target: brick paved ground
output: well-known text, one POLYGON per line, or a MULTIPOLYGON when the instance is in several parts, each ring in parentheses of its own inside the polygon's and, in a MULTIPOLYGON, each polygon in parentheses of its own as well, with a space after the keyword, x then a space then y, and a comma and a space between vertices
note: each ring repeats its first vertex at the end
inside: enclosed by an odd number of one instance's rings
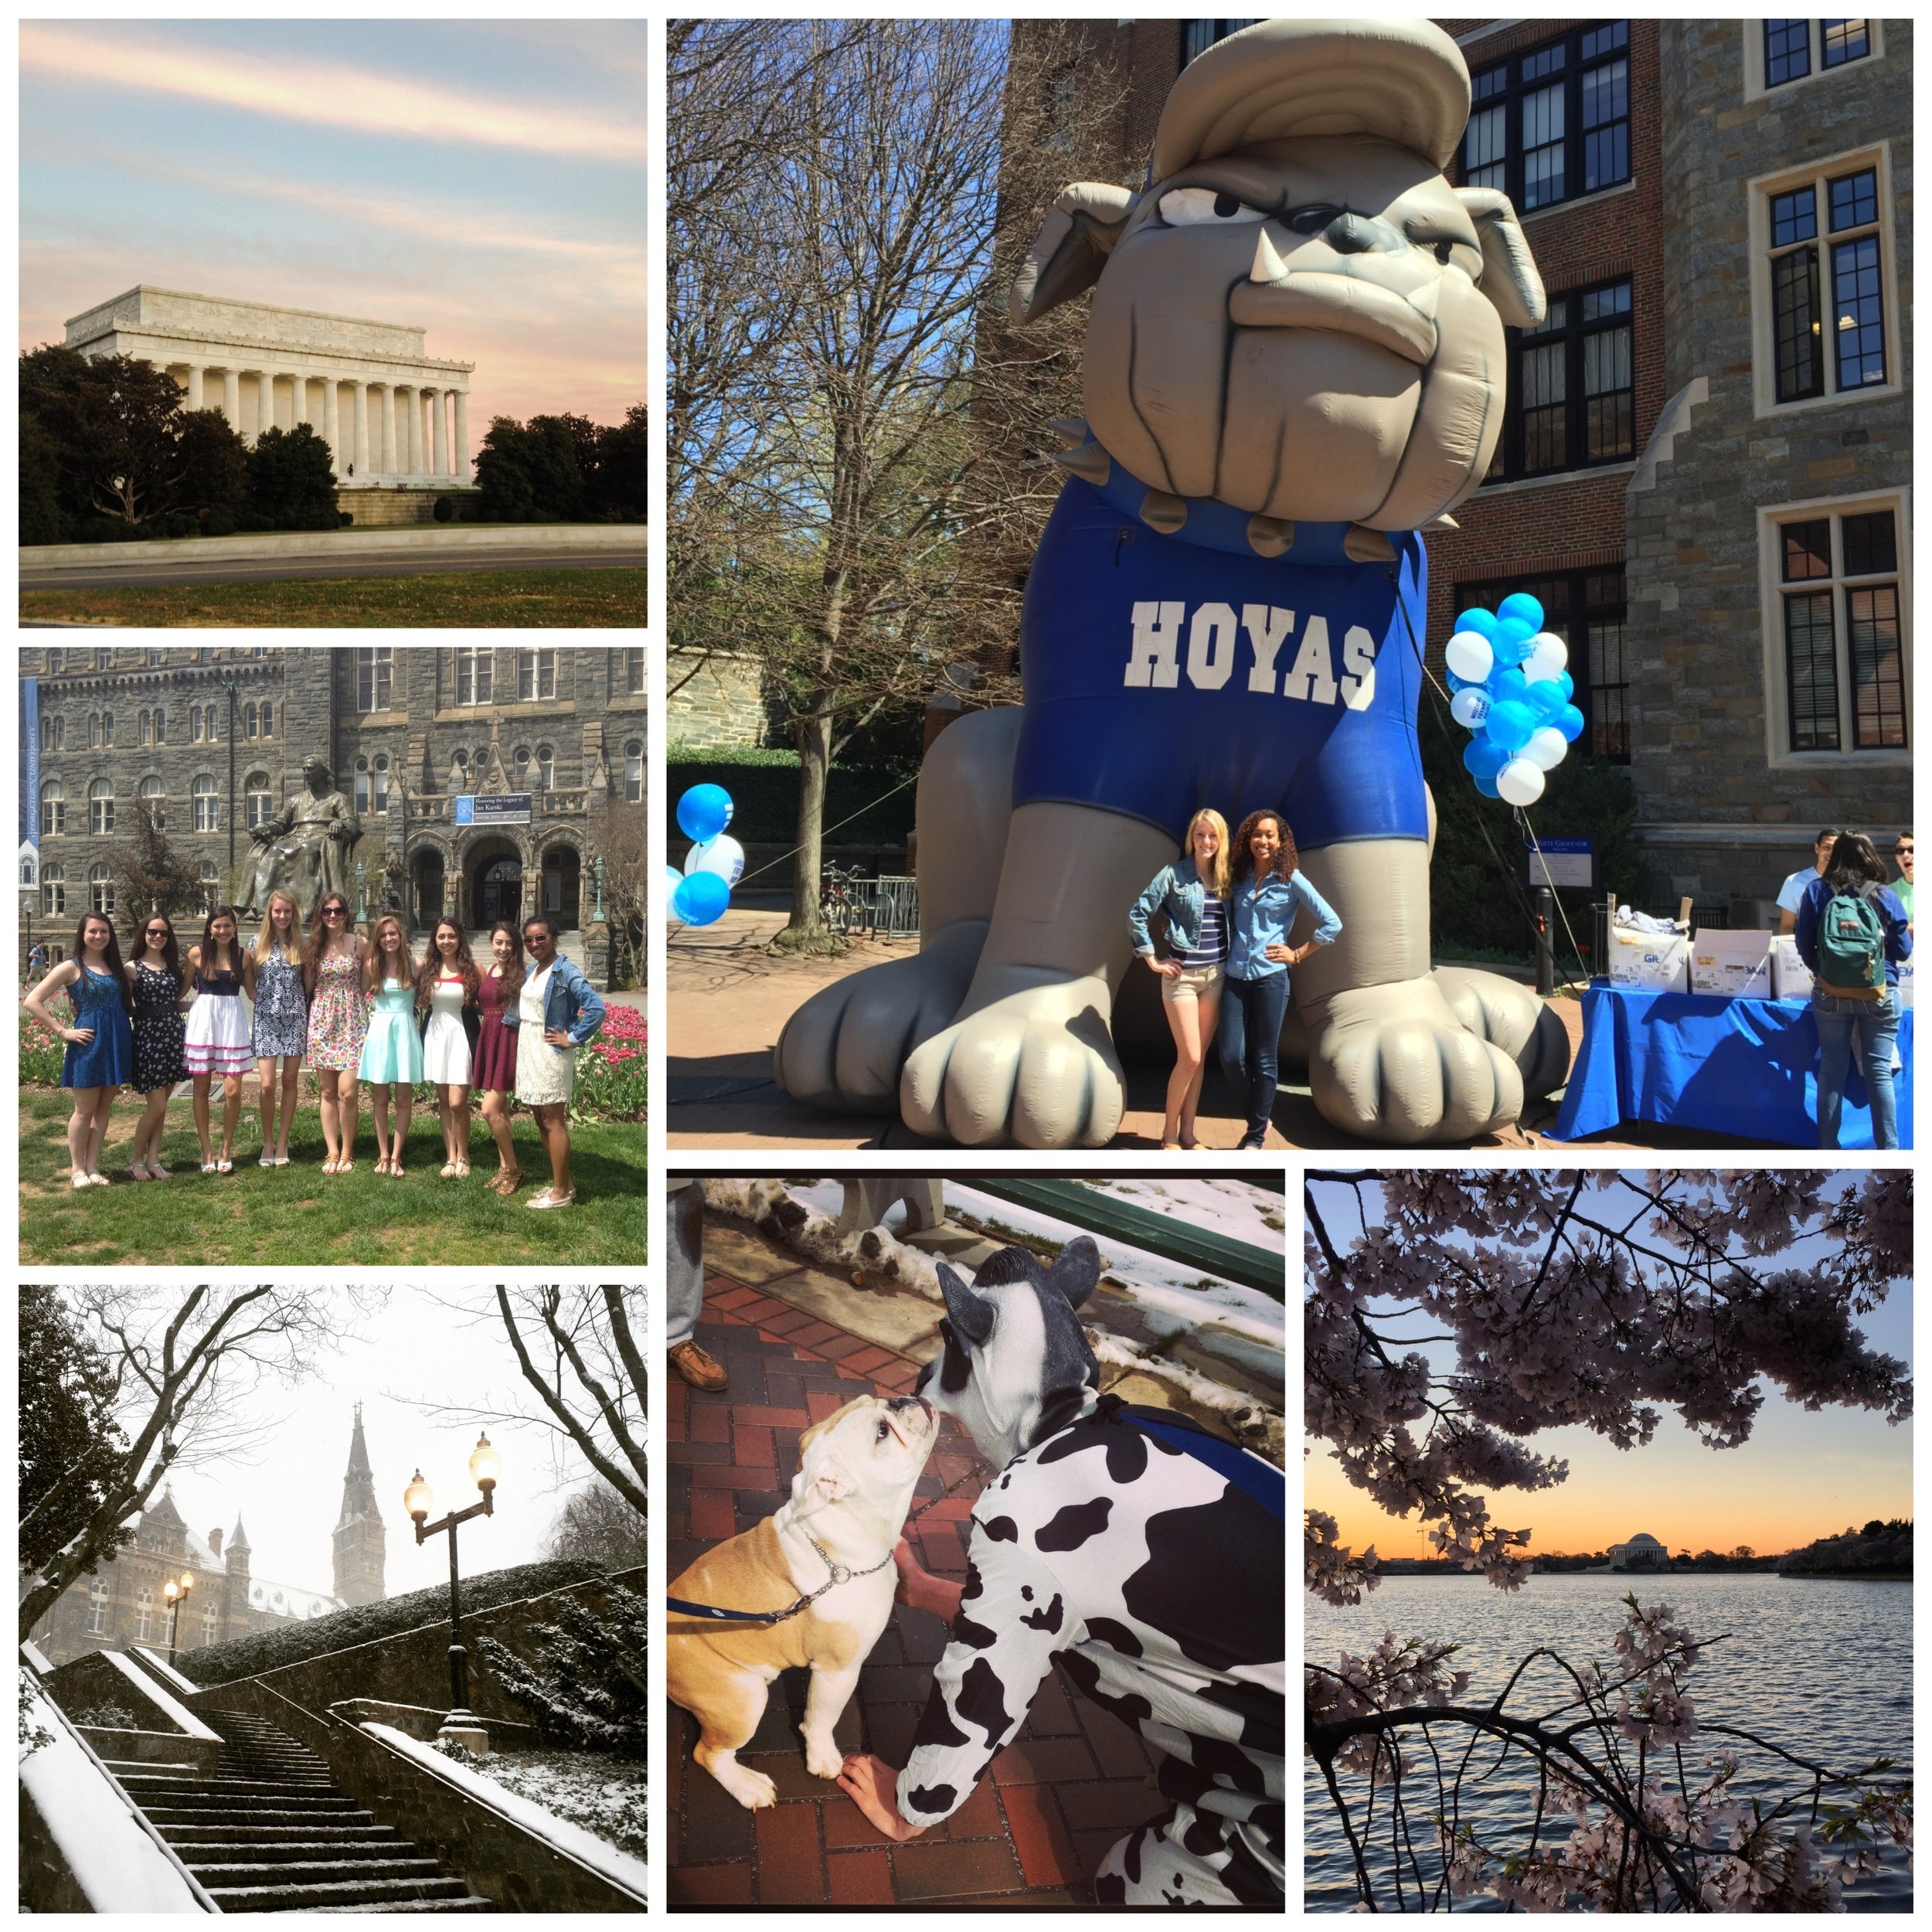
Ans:
MULTIPOLYGON (((775 1780, 779 1802, 756 1813, 744 1810, 690 1759, 698 1727, 676 1709, 667 1761, 669 1894, 671 1905, 1063 1906, 1090 1903, 1091 1878, 1107 1850, 1128 1828, 1166 1809, 1148 1782, 1154 1760, 1135 1732, 1073 1691, 1057 1672, 1042 1688, 1026 1722, 973 1797, 943 1825, 902 1846, 884 1839, 835 1786, 807 1772, 799 1738, 808 1673, 786 1672, 774 1685, 764 1723, 739 1758, 775 1780)), ((801 1431, 859 1393, 906 1392, 919 1366, 719 1273, 710 1274, 698 1339, 730 1369, 729 1389, 706 1396, 668 1378, 668 1564, 674 1577, 710 1545, 754 1526, 788 1494, 801 1431)), ((947 1636, 939 1620, 900 1606, 868 1662, 838 1732, 842 1745, 903 1764, 947 1636)), ((969 1479, 909 1529, 927 1569, 957 1579, 966 1570, 962 1526, 988 1470, 949 1419, 918 1489, 915 1509, 962 1476, 969 1479)))

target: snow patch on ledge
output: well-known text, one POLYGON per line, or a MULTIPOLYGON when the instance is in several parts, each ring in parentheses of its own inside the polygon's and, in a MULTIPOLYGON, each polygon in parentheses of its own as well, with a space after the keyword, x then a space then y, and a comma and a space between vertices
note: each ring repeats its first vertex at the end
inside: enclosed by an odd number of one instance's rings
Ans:
POLYGON ((397 1730, 380 1723, 366 1723, 360 1728, 421 1767, 515 1824, 560 1852, 587 1866, 644 1904, 647 1897, 648 1873, 645 1863, 621 1852, 590 1833, 512 1792, 495 1781, 397 1730))

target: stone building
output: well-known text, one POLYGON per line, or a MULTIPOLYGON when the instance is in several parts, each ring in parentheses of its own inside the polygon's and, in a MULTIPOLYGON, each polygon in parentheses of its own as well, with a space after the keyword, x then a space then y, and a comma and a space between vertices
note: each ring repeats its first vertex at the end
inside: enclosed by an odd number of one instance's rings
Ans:
POLYGON ((239 1516, 231 1536, 216 1527, 202 1536, 188 1528, 168 1491, 141 1515, 131 1544, 72 1585, 27 1634, 55 1666, 87 1653, 145 1644, 167 1650, 174 1614, 164 1594, 166 1583, 190 1573, 194 1583, 179 1608, 177 1648, 181 1651, 232 1640, 292 1619, 309 1620, 355 1604, 383 1600, 383 1531, 376 1508, 358 1406, 340 1523, 335 1534, 335 1590, 328 1594, 253 1576, 251 1549, 239 1516))
POLYGON ((1667 1569, 1670 1564, 1668 1548, 1646 1532, 1638 1532, 1628 1541, 1613 1545, 1608 1553, 1610 1569, 1613 1571, 1628 1571, 1667 1569))
POLYGON ((493 921, 544 912, 558 922, 565 948, 601 984, 607 976, 611 934, 600 916, 593 845, 600 813, 645 798, 647 713, 643 648, 596 646, 102 647, 22 650, 22 841, 23 923, 62 956, 83 909, 107 911, 125 935, 139 910, 117 906, 111 858, 143 801, 160 813, 168 843, 196 866, 210 903, 230 899, 253 852, 249 835, 303 793, 303 761, 318 753, 361 824, 350 866, 363 923, 388 907, 402 911, 419 951, 439 917, 459 918, 483 953, 493 921))

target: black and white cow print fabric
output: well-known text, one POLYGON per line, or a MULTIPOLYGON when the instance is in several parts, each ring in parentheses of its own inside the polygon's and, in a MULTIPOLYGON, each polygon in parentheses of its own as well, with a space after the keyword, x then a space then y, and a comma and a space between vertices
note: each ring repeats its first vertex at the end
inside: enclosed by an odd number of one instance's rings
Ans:
POLYGON ((935 1824, 961 1805, 1017 1729, 1056 1659, 1083 1692, 1131 1724, 1165 1757, 1159 1781, 1174 1810, 1114 1847, 1096 1883, 1100 1903, 1231 1906, 1276 1902, 1284 1898, 1284 1544, 1281 1522, 1207 1464, 1136 1429, 1111 1397, 1097 1409, 1017 1457, 981 1496, 974 1510, 967 1587, 896 1794, 901 1815, 917 1825, 935 1824))

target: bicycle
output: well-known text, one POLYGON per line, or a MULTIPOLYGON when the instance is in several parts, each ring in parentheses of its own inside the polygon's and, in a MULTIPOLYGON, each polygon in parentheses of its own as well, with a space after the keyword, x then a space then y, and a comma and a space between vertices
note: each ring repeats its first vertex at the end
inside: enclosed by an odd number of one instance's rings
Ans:
POLYGON ((820 910, 821 920, 829 931, 847 936, 870 916, 869 896, 864 889, 869 882, 861 869, 847 871, 834 864, 826 866, 822 870, 820 910))

